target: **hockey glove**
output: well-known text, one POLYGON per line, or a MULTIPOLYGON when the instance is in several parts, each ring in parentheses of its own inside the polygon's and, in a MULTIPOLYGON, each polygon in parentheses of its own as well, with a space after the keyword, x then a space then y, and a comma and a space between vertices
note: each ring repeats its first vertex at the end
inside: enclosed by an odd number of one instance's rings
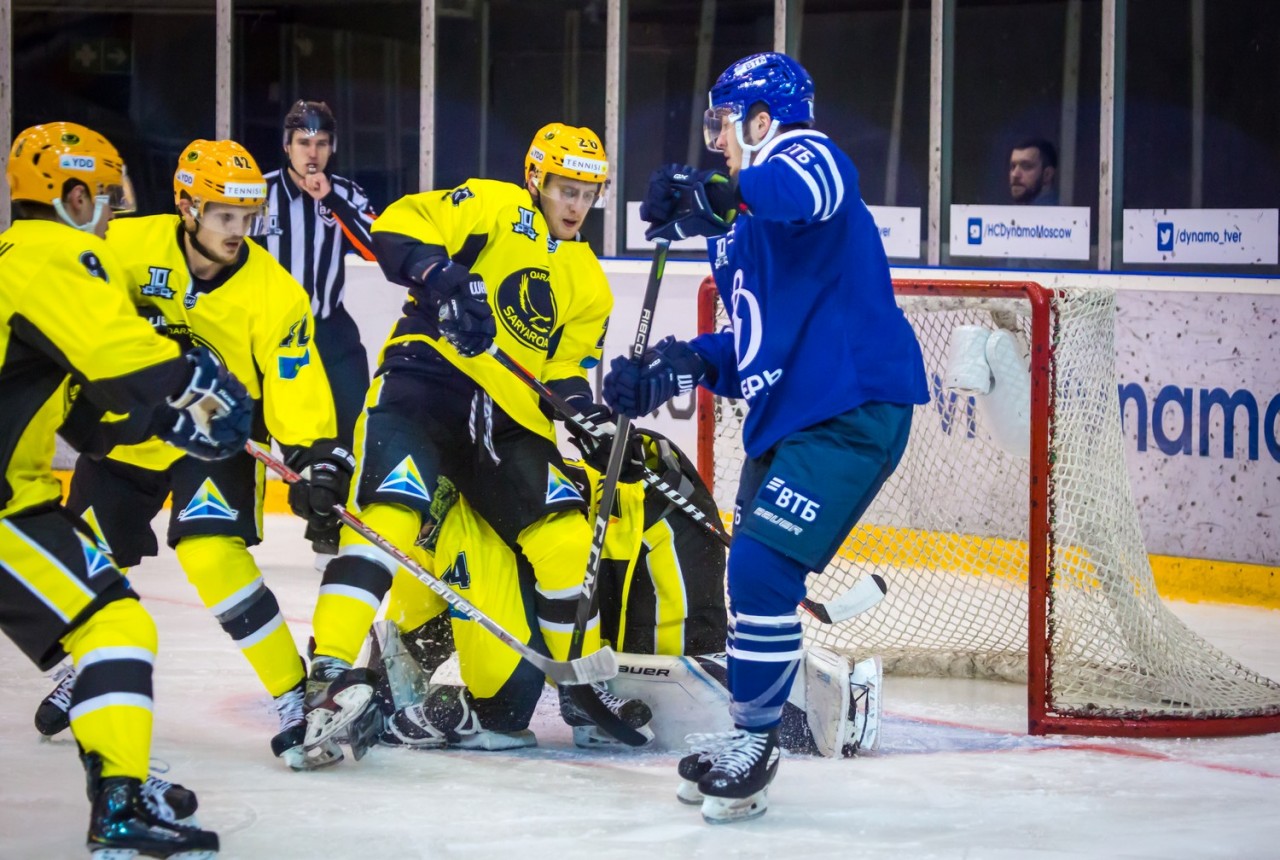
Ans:
POLYGON ((738 211, 737 187, 726 174, 716 171, 701 171, 687 165, 669 165, 656 171, 651 175, 649 188, 641 207, 641 218, 651 224, 645 235, 648 240, 659 238, 675 240, 698 236, 719 236, 727 233, 738 211))
POLYGON ((168 404, 181 415, 161 437, 165 441, 189 451, 202 459, 220 459, 231 456, 243 449, 249 438, 254 410, 254 402, 244 387, 216 358, 206 347, 196 347, 184 355, 193 366, 192 375, 181 393, 168 399, 168 404))
POLYGON ((176 410, 166 406, 160 406, 154 411, 152 430, 152 435, 169 444, 184 450, 187 454, 203 460, 220 460, 231 456, 243 449, 243 445, 227 447, 216 443, 199 428, 189 412, 176 410))
POLYGON ((420 289, 412 291, 417 302, 436 308, 439 331, 464 357, 473 357, 484 352, 492 345, 496 332, 496 325, 487 297, 486 285, 481 277, 473 273, 465 266, 452 262, 431 269, 425 280, 425 297, 420 289))
POLYGON ((293 513, 307 520, 310 526, 317 531, 331 529, 337 525, 338 519, 333 510, 334 504, 346 502, 355 463, 352 453, 335 440, 327 439, 314 442, 310 447, 295 451, 289 458, 289 466, 296 471, 310 469, 306 481, 297 481, 289 486, 289 502, 293 513))
POLYGON ((690 392, 704 376, 706 368, 703 358, 688 344, 668 336, 646 352, 638 365, 628 357, 620 356, 612 360, 610 372, 604 377, 603 398, 614 409, 633 418, 653 412, 673 396, 690 392))

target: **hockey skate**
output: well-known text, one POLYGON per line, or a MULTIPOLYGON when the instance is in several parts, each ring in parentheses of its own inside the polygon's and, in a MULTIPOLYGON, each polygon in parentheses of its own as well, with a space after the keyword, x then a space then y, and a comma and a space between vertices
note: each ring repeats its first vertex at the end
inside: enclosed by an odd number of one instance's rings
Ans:
MULTIPOLYGON (((573 728, 574 744, 581 748, 591 748, 620 746, 621 742, 596 724, 591 718, 573 699, 569 691, 564 685, 558 688, 561 714, 565 722, 573 728)), ((641 735, 646 743, 655 736, 649 724, 654 714, 643 700, 621 698, 610 693, 604 683, 591 684, 589 689, 606 708, 626 725, 641 735)))
MULTIPOLYGON (((198 803, 195 793, 181 785, 166 780, 152 772, 140 785, 140 796, 147 810, 154 816, 164 822, 190 826, 198 826, 195 819, 198 803)), ((102 758, 94 753, 81 753, 80 758, 86 773, 87 794, 90 802, 94 801, 96 788, 101 781, 102 758)), ((161 772, 167 772, 167 765, 161 764, 161 772)), ((156 767, 156 760, 152 759, 152 767, 156 767)))
POLYGON ((280 731, 271 739, 271 748, 274 755, 282 760, 293 770, 298 771, 319 769, 340 762, 344 755, 336 742, 330 739, 310 748, 305 745, 307 724, 302 711, 305 693, 305 682, 300 681, 295 687, 275 698, 274 705, 279 719, 280 731))
POLYGON ((776 773, 780 757, 776 727, 763 732, 755 732, 738 729, 730 732, 707 735, 691 735, 688 739, 693 752, 679 763, 678 770, 683 780, 676 796, 684 803, 697 803, 696 795, 701 794, 703 819, 711 824, 729 823, 760 817, 767 809, 767 790, 776 773), (686 784, 700 773, 695 790, 686 784))
POLYGON ((352 668, 344 661, 335 658, 320 656, 314 659, 307 679, 303 707, 306 722, 304 744, 307 751, 320 747, 356 719, 370 702, 377 680, 376 674, 365 668, 352 668))
POLYGON ((95 860, 124 860, 135 857, 168 858, 172 860, 207 860, 216 856, 219 846, 218 836, 212 832, 167 821, 152 812, 145 801, 141 781, 128 777, 114 777, 99 780, 92 792, 94 796, 87 841, 87 846, 95 860))
POLYGON ((141 797, 148 811, 158 818, 166 822, 180 824, 194 827, 199 825, 194 818, 199 804, 195 793, 181 785, 167 781, 150 773, 140 787, 141 797))
POLYGON ((433 688, 427 700, 396 711, 387 721, 379 742, 388 745, 427 749, 450 747, 473 750, 497 751, 537 746, 536 737, 532 731, 525 729, 512 732, 502 732, 485 729, 472 707, 469 693, 465 688, 441 685, 433 688))
POLYGON ((37 730, 45 737, 55 736, 69 727, 70 721, 69 712, 72 693, 76 677, 74 665, 68 662, 55 672, 52 677, 56 686, 41 702, 37 709, 34 720, 37 730))

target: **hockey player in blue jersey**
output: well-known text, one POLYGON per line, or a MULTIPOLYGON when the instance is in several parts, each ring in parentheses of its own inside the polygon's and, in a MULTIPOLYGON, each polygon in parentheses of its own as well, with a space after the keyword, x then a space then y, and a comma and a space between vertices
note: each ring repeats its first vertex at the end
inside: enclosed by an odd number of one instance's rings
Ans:
POLYGON ((682 342, 666 337, 635 363, 622 356, 613 360, 603 388, 608 405, 634 418, 652 411, 672 396, 701 384, 719 395, 748 400, 743 442, 748 456, 741 473, 734 514, 734 539, 727 564, 730 610, 728 675, 734 732, 692 737, 693 751, 680 762, 680 801, 701 804, 705 820, 719 823, 755 817, 767 810, 766 790, 778 767, 777 725, 804 651, 798 611, 808 573, 825 567, 899 461, 907 442, 913 406, 927 400, 925 373, 918 341, 894 300, 888 264, 878 231, 860 196, 857 169, 829 137, 813 129, 814 82, 798 62, 782 54, 763 52, 734 63, 714 83, 705 122, 707 146, 725 157, 727 174, 674 165, 655 171, 641 213, 652 237, 706 236, 717 289, 731 316, 731 329, 682 342))

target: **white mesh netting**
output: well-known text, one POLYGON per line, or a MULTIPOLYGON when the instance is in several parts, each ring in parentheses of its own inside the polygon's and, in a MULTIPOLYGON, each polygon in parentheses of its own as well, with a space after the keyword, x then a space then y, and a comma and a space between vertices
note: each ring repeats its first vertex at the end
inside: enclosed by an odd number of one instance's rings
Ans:
MULTIPOLYGON (((805 617, 808 639, 842 651, 883 654, 890 673, 1028 679, 1029 461, 996 445, 973 396, 943 387, 944 370, 952 329, 961 324, 1016 330, 1024 345, 1031 343, 1030 302, 1024 299, 903 295, 898 298, 922 341, 932 400, 915 411, 910 442, 902 462, 824 575, 810 577, 810 597, 824 601, 847 590, 859 577, 876 571, 890 586, 880 606, 848 622, 827 627, 805 617)), ((1033 649, 1049 666, 1046 711, 1083 718, 1171 718, 1280 716, 1280 685, 1244 667, 1188 629, 1163 604, 1156 590, 1128 481, 1116 385, 1114 353, 1115 301, 1112 291, 1071 289, 1050 292, 1050 377, 1054 391, 1045 474, 1049 489, 1047 641, 1033 649)), ((715 494, 722 511, 731 512, 743 454, 739 438, 744 402, 717 399, 715 407, 715 494)))

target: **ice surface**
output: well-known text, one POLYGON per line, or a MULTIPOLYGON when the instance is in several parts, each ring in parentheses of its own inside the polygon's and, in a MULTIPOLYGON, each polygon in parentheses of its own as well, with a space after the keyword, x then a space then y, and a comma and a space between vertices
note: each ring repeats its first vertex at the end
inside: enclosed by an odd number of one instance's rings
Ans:
MULTIPOLYGON (((1280 735, 1227 739, 1142 741, 1027 737, 1024 688, 993 682, 887 679, 880 754, 855 760, 785 759, 770 793, 771 810, 756 822, 712 828, 674 798, 676 753, 578 751, 547 696, 534 722, 539 748, 501 753, 375 749, 364 760, 313 773, 293 774, 268 751, 276 716, 250 668, 204 608, 167 549, 130 576, 160 626, 161 650, 157 665, 154 756, 170 765, 169 777, 199 792, 201 823, 220 832, 224 858, 487 858, 620 860, 641 857, 964 858, 1011 860, 1074 858, 1276 858, 1280 851, 1280 735)), ((6 639, 0 645, 0 681, 9 693, 0 704, 0 858, 82 858, 87 812, 82 773, 70 735, 42 742, 32 726, 33 709, 51 686, 6 639)), ((268 540, 254 551, 299 643, 306 643, 319 578, 299 521, 275 514, 267 517, 268 540)), ((1175 605, 1178 614, 1216 645, 1272 678, 1280 676, 1280 612, 1236 607, 1175 605)))

